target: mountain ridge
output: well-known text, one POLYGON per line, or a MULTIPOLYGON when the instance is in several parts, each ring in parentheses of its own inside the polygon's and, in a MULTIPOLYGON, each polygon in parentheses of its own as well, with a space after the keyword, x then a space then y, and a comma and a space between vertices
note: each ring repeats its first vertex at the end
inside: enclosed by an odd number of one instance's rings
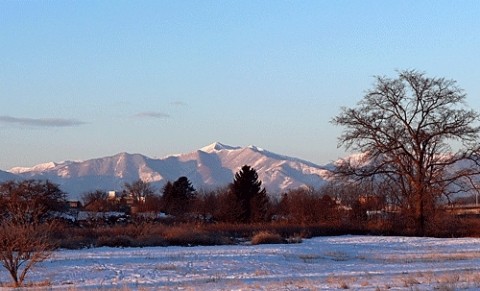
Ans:
POLYGON ((78 199, 83 193, 94 190, 120 190, 125 182, 131 182, 138 179, 151 183, 155 188, 159 189, 168 181, 173 181, 182 176, 187 176, 196 189, 206 189, 226 186, 233 181, 234 175, 243 165, 249 165, 256 170, 263 185, 271 195, 278 195, 287 190, 302 187, 320 187, 326 181, 328 169, 304 160, 277 154, 253 145, 243 147, 226 145, 218 141, 194 151, 187 153, 171 155, 161 158, 151 158, 141 154, 131 154, 124 152, 109 156, 80 161, 49 162, 36 165, 30 168, 24 167, 15 167, 6 172, 5 176, 13 175, 21 179, 47 179, 60 185, 61 189, 69 194, 69 199, 78 199))

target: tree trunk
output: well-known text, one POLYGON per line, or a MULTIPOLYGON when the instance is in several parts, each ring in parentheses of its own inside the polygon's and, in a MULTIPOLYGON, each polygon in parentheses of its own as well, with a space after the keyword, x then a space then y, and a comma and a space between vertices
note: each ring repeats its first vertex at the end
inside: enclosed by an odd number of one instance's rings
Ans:
POLYGON ((415 203, 415 217, 414 215, 415 223, 415 235, 420 237, 425 236, 426 232, 426 219, 427 221, 425 202, 425 191, 421 188, 423 187, 419 186, 417 191, 415 203))
POLYGON ((15 288, 20 287, 20 285, 17 274, 17 269, 12 268, 8 270, 14 282, 14 286, 15 288))

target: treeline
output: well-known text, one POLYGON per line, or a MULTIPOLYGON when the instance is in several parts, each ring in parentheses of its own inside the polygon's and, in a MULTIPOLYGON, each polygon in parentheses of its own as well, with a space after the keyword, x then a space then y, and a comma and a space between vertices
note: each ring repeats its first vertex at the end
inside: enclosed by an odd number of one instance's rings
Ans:
POLYGON ((164 187, 158 191, 149 184, 140 180, 125 184, 123 189, 118 193, 109 193, 102 191, 96 191, 84 194, 82 198, 83 209, 92 212, 126 212, 138 220, 145 219, 160 219, 174 223, 189 222, 199 222, 212 223, 217 222, 242 223, 262 223, 270 221, 274 214, 273 205, 266 191, 262 186, 255 169, 245 165, 236 173, 234 181, 227 187, 209 191, 202 190, 198 191, 194 188, 187 177, 181 177, 172 182, 168 181, 164 187))
MULTIPOLYGON (((155 189, 148 183, 139 180, 125 184, 120 192, 93 191, 84 194, 80 205, 73 208, 67 201, 67 195, 56 185, 48 181, 29 180, 23 181, 11 181, 0 184, 0 222, 27 224, 40 224, 53 221, 63 229, 56 234, 56 245, 70 248, 117 244, 108 240, 111 235, 99 240, 103 235, 98 230, 118 228, 125 242, 117 245, 124 246, 144 245, 138 237, 146 238, 151 225, 167 228, 184 226, 191 231, 201 229, 225 229, 225 236, 241 239, 250 238, 256 231, 273 229, 281 225, 285 237, 297 235, 347 234, 351 233, 376 234, 414 235, 414 223, 409 220, 411 209, 395 203, 393 195, 389 195, 388 189, 363 182, 333 180, 320 189, 301 188, 288 191, 278 196, 269 195, 263 187, 255 169, 245 164, 236 174, 230 185, 210 191, 195 189, 187 177, 180 177, 174 181, 169 181, 162 189, 155 189), (131 231, 133 226, 150 226, 140 231, 131 231), (127 226, 131 228, 126 231, 122 230, 127 226), (292 231, 284 231, 290 227, 292 231)), ((438 206, 428 214, 432 217, 427 236, 454 236, 477 235, 475 228, 470 226, 476 219, 460 217, 450 210, 454 206, 437 201, 438 206)), ((167 245, 174 244, 179 240, 151 238, 149 244, 167 245)), ((219 239, 210 244, 233 240, 219 239)), ((184 244, 198 244, 187 240, 184 244)))
MULTIPOLYGON (((256 170, 246 165, 236 174, 233 181, 229 186, 209 191, 203 190, 197 191, 186 177, 181 177, 172 182, 168 181, 163 188, 157 191, 148 184, 140 180, 130 183, 126 183, 121 191, 115 194, 102 191, 87 192, 82 198, 83 210, 93 213, 108 213, 123 212, 128 213, 131 220, 136 222, 149 221, 154 221, 166 224, 192 223, 201 224, 227 223, 236 225, 243 224, 287 223, 302 225, 319 224, 339 225, 340 221, 344 221, 348 211, 339 198, 332 194, 332 187, 326 187, 317 190, 310 188, 301 188, 289 191, 275 199, 267 193, 258 177, 256 170)), ((102 215, 105 219, 99 220, 97 215, 92 215, 93 223, 99 224, 111 224, 113 219, 108 219, 108 215, 102 215)))
MULTIPOLYGON (((302 188, 291 190, 274 199, 264 189, 255 169, 244 165, 236 174, 231 184, 226 187, 210 191, 197 191, 186 176, 170 182, 161 189, 154 189, 151 185, 140 180, 125 184, 120 192, 93 191, 82 195, 82 205, 71 205, 65 193, 53 182, 37 180, 11 181, 0 183, 0 260, 11 276, 15 286, 21 285, 28 271, 32 266, 48 257, 55 248, 75 248, 109 246, 116 247, 130 247, 184 245, 209 245, 249 243, 289 243, 300 242, 303 238, 324 235, 358 234, 415 235, 414 223, 409 221, 410 209, 395 203, 394 197, 378 185, 348 181, 331 181, 320 189, 302 188)), ((450 211, 452 207, 439 203, 431 213, 428 236, 478 236, 478 218, 459 217, 450 211)))
MULTIPOLYGON (((208 191, 203 190, 197 191, 186 177, 181 177, 157 190, 141 180, 125 184, 124 188, 114 198, 105 192, 97 191, 85 194, 83 198, 84 210, 93 213, 123 212, 128 213, 128 217, 115 217, 92 215, 88 222, 90 226, 103 226, 115 224, 124 224, 126 219, 131 223, 160 223, 164 225, 195 224, 197 228, 215 224, 232 225, 232 230, 241 225, 266 225, 270 227, 277 225, 299 227, 309 227, 309 234, 313 226, 317 228, 317 234, 329 233, 342 234, 352 233, 377 234, 415 235, 415 222, 412 218, 413 209, 401 203, 396 194, 386 185, 365 181, 355 181, 340 179, 332 180, 320 189, 301 188, 288 191, 278 196, 268 195, 263 187, 255 169, 245 165, 236 174, 231 184, 226 187, 208 191)), ((454 236, 477 235, 475 227, 469 225, 476 224, 476 219, 456 215, 451 211, 456 205, 439 199, 428 214, 430 218, 426 230, 426 236, 454 236)))

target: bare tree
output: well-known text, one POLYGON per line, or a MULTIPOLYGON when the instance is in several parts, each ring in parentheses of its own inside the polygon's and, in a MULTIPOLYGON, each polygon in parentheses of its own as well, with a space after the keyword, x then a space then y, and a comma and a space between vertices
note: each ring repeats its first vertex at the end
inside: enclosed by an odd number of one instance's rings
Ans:
POLYGON ((213 190, 209 190, 201 189, 197 193, 191 204, 190 210, 197 219, 197 221, 209 222, 213 221, 215 213, 220 206, 219 203, 218 195, 217 191, 213 190))
POLYGON ((22 285, 27 274, 33 266, 47 259, 55 248, 55 244, 51 240, 49 236, 52 224, 46 223, 39 225, 35 223, 31 224, 19 224, 12 221, 3 221, 0 225, 0 261, 3 266, 9 273, 14 283, 14 287, 18 287, 22 285))
POLYGON ((341 161, 335 173, 344 176, 373 180, 382 183, 398 205, 405 211, 415 234, 425 235, 440 196, 447 197, 454 193, 471 191, 475 186, 472 179, 479 174, 479 140, 478 113, 467 108, 465 104, 465 92, 456 86, 456 82, 442 78, 429 78, 422 73, 413 70, 399 72, 398 78, 377 77, 373 89, 369 90, 355 108, 342 108, 341 113, 333 119, 331 123, 346 127, 338 142, 348 149, 360 151, 363 155, 341 161))
POLYGON ((27 180, 23 181, 10 181, 0 184, 0 207, 1 211, 0 222, 0 261, 3 266, 9 273, 14 283, 15 287, 21 286, 29 270, 36 264, 44 260, 50 256, 51 252, 55 249, 55 245, 50 238, 55 224, 51 222, 52 212, 62 210, 65 206, 65 193, 60 190, 57 185, 48 181, 32 180, 27 180))
POLYGON ((278 204, 278 214, 281 215, 283 220, 304 225, 319 223, 334 222, 335 217, 338 212, 335 200, 331 198, 323 188, 321 191, 316 191, 312 188, 299 188, 290 190, 283 194, 281 199, 278 204))
POLYGON ((100 190, 94 190, 96 191, 91 191, 83 194, 82 197, 83 204, 85 209, 89 211, 100 212, 104 212, 111 211, 115 210, 115 201, 109 201, 107 192, 100 190))
POLYGON ((3 217, 13 220, 20 224, 24 224, 39 221, 44 221, 50 217, 52 213, 65 210, 66 206, 66 194, 55 184, 48 181, 34 180, 25 180, 21 181, 8 181, 0 184, 0 212, 3 217))
POLYGON ((125 183, 124 186, 123 192, 124 196, 129 197, 133 199, 134 204, 141 204, 145 202, 147 196, 155 195, 156 191, 151 184, 140 179, 139 179, 131 183, 125 183))

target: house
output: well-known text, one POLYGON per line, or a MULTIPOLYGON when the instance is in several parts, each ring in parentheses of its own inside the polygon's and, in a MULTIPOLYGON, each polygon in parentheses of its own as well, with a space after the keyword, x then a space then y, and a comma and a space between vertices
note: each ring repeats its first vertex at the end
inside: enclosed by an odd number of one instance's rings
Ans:
POLYGON ((68 201, 68 207, 71 209, 78 209, 82 208, 82 205, 80 201, 76 200, 77 201, 68 201))

